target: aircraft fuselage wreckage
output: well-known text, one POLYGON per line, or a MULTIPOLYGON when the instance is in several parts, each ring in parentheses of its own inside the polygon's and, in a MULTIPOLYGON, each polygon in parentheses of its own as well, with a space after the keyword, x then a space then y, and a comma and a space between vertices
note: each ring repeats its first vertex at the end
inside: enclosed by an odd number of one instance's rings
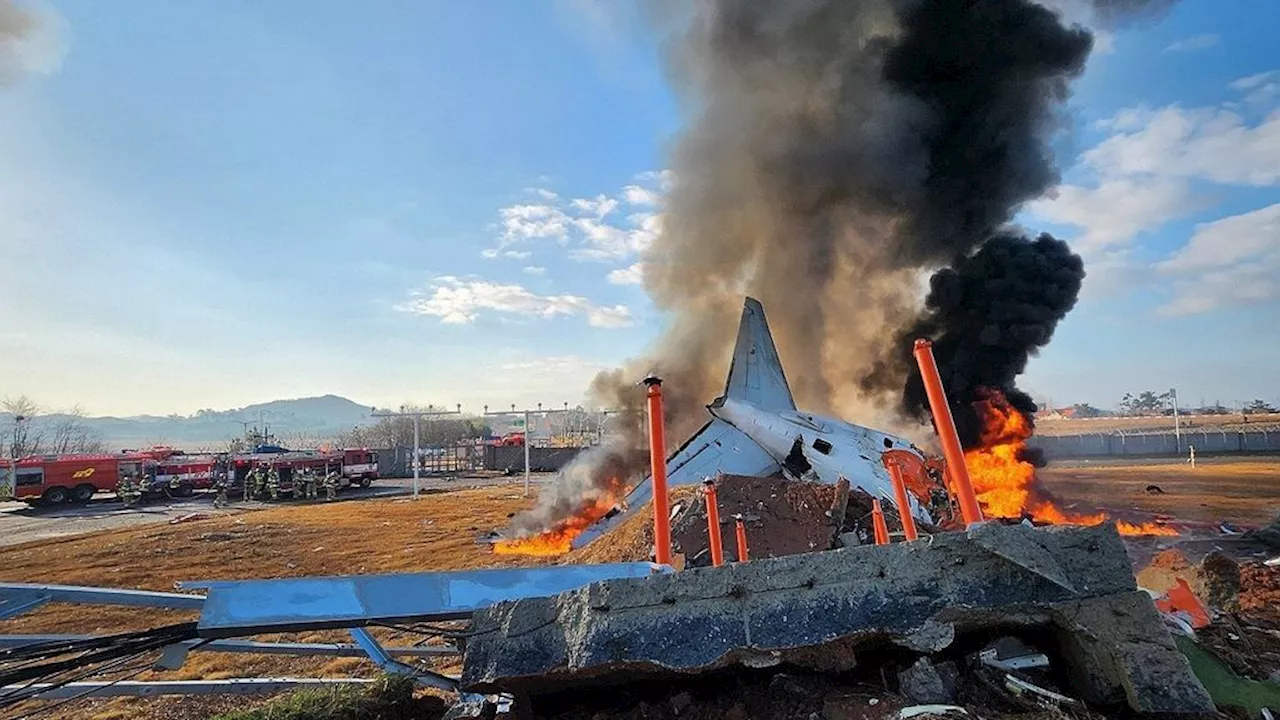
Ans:
MULTIPOLYGON (((893 483, 881 456, 888 450, 911 454, 924 463, 920 451, 905 438, 833 418, 797 410, 760 301, 747 297, 745 303, 724 394, 706 407, 713 418, 666 461, 668 486, 694 485, 717 475, 772 476, 780 473, 792 479, 834 484, 844 477, 853 487, 873 497, 894 501, 893 483)), ((651 499, 652 487, 648 476, 628 493, 619 508, 575 538, 574 548, 587 545, 651 499)), ((932 524, 933 518, 914 496, 909 496, 910 512, 914 517, 932 524)))

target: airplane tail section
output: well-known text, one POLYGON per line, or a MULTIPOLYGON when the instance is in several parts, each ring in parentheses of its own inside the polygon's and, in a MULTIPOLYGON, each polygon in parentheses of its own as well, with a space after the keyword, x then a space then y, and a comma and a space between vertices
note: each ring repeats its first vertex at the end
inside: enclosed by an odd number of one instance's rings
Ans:
POLYGON ((762 409, 776 411, 797 410, 761 304, 757 299, 746 297, 736 343, 723 397, 747 401, 762 409))

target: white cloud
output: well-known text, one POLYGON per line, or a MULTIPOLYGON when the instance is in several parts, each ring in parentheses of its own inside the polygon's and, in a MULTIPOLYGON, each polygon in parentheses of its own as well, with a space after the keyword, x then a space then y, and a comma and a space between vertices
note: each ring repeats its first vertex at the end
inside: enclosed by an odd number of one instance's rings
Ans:
POLYGON ((1279 70, 1272 70, 1240 78, 1229 83, 1229 88, 1242 92, 1258 88, 1262 86, 1273 78, 1280 74, 1279 70))
POLYGON ((555 200, 559 198, 558 194, 548 189, 535 187, 525 188, 526 191, 536 195, 545 200, 555 200))
POLYGON ((1218 45, 1220 38, 1217 34, 1203 34, 1186 38, 1172 43, 1164 48, 1164 52, 1188 52, 1206 49, 1218 45))
POLYGON ((1229 88, 1245 94, 1245 101, 1255 105, 1265 105, 1273 103, 1280 98, 1280 70, 1273 70, 1237 79, 1229 84, 1229 88))
MULTIPOLYGON (((1131 132, 1119 132, 1084 154, 1085 162, 1107 176, 1158 175, 1167 177, 1200 178, 1219 183, 1264 186, 1280 182, 1280 111, 1274 111, 1258 125, 1250 126, 1238 113, 1216 108, 1185 109, 1174 105, 1146 115, 1144 124, 1131 132)), ((1126 124, 1133 121, 1131 111, 1125 118, 1126 124)))
POLYGON ((610 328, 624 327, 632 324, 632 317, 628 308, 622 305, 600 306, 581 296, 569 295, 538 295, 519 285, 494 283, 476 279, 464 279, 452 276, 442 276, 436 281, 429 294, 416 293, 412 299, 397 309, 416 314, 438 317, 447 324, 468 324, 475 321, 481 311, 487 311, 548 319, 558 316, 584 316, 593 327, 610 328))
POLYGON ((567 237, 569 218, 562 210, 550 205, 516 205, 500 209, 503 229, 502 241, 503 245, 525 240, 541 238, 563 239, 567 237))
POLYGON ((548 202, 540 204, 521 204, 499 209, 502 230, 499 247, 480 251, 485 258, 516 257, 517 251, 505 248, 523 242, 541 239, 553 239, 566 248, 570 259, 585 261, 626 261, 647 250, 662 230, 663 215, 659 212, 664 192, 670 188, 672 177, 670 171, 652 171, 639 174, 615 196, 600 194, 591 198, 575 198, 564 203, 550 190, 528 189, 534 192, 545 192, 548 202), (620 217, 618 210, 623 202, 633 209, 642 210, 620 217))
POLYGON ((618 285, 642 285, 644 268, 643 263, 638 262, 627 267, 613 270, 608 274, 607 278, 610 283, 618 285))
POLYGON ((653 189, 647 188, 637 185, 629 185, 623 188, 624 198, 628 204, 632 205, 651 206, 657 205, 661 199, 661 193, 653 189))
POLYGON ((618 200, 601 194, 594 198, 577 198, 572 200, 571 204, 574 209, 591 216, 593 216, 597 219, 601 219, 608 215, 616 209, 618 205, 618 200))
POLYGON ((1106 179, 1093 188, 1076 185, 1061 185, 1051 196, 1028 204, 1027 210, 1049 221, 1079 227, 1085 232, 1076 239, 1077 250, 1087 253, 1126 243, 1143 230, 1153 228, 1173 218, 1188 214, 1203 207, 1192 198, 1188 184, 1185 180, 1156 177, 1106 179))
POLYGON ((534 275, 544 275, 546 271, 546 267, 536 266, 526 266, 522 269, 524 273, 534 275))
POLYGON ((1162 314, 1175 316, 1207 312, 1222 307, 1259 302, 1280 297, 1280 202, 1257 210, 1198 225, 1190 241, 1157 266, 1157 270, 1174 277, 1175 297, 1159 309, 1162 314))

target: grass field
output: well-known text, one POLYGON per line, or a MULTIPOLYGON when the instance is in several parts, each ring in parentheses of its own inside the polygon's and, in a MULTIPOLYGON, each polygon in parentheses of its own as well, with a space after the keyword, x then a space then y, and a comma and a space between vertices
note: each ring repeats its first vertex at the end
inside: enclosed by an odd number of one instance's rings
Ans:
MULTIPOLYGON (((530 505, 517 488, 491 487, 422 496, 417 502, 406 498, 289 507, 222 515, 178 525, 159 524, 35 542, 6 548, 0 580, 101 586, 170 591, 177 580, 234 579, 419 571, 543 564, 557 560, 493 554, 478 538, 488 531, 504 528, 511 514, 530 505)), ((1184 465, 1065 467, 1045 471, 1044 483, 1067 504, 1167 514, 1194 521, 1258 524, 1280 513, 1280 462, 1209 463, 1193 470, 1184 465), (1155 496, 1144 491, 1148 484, 1158 484, 1166 492, 1155 496)), ((138 679, 208 679, 270 675, 375 677, 374 666, 362 660, 195 653, 179 672, 147 674, 138 679)), ((14 620, 0 622, 1 633, 100 633, 156 626, 191 618, 178 613, 53 605, 14 620)), ((129 718, 195 719, 262 701, 248 698, 124 699, 84 702, 63 709, 59 717, 110 720, 129 718)), ((259 638, 319 642, 349 642, 342 632, 321 632, 259 638)), ((379 630, 381 640, 408 645, 410 638, 379 630)))

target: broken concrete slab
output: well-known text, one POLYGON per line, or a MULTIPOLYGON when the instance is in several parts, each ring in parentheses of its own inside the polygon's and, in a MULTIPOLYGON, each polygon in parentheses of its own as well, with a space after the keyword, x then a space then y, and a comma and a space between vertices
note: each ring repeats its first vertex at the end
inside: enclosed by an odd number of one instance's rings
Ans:
POLYGON ((899 692, 912 703, 921 704, 949 704, 955 701, 955 689, 954 684, 949 688, 943 673, 927 657, 921 657, 913 665, 898 673, 899 692))
POLYGON ((544 694, 579 686, 632 681, 643 675, 704 672, 738 664, 761 668, 785 662, 815 671, 855 668, 855 652, 885 640, 932 651, 952 634, 971 633, 996 624, 1052 627, 1070 637, 1092 634, 1071 644, 1074 669, 1090 676, 1081 685, 1102 702, 1125 702, 1138 712, 1211 713, 1212 704, 1164 629, 1147 594, 1137 591, 1123 546, 1113 526, 1037 528, 991 525, 917 542, 858 547, 762 560, 635 580, 606 581, 548 598, 504 602, 476 613, 464 653, 462 683, 469 691, 544 694))

